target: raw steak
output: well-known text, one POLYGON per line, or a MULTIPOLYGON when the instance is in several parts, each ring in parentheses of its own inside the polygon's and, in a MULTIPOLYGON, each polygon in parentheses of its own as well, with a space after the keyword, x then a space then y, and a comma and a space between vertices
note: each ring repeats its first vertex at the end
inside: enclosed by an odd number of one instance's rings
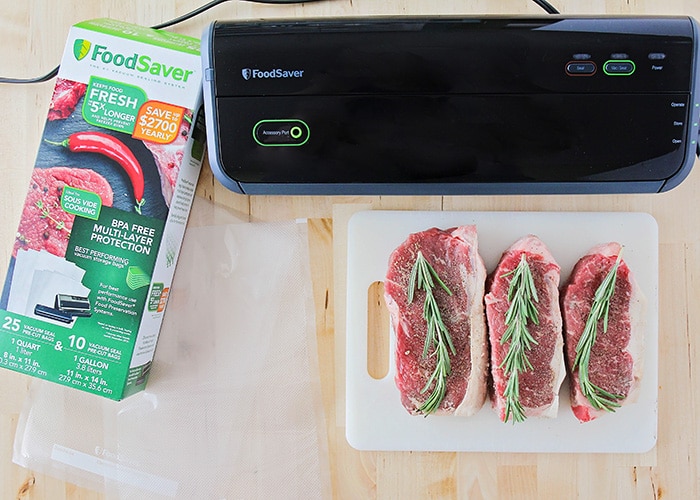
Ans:
POLYGON ((184 150, 183 146, 187 143, 189 131, 191 127, 192 114, 188 111, 181 123, 178 135, 174 141, 168 144, 162 144, 150 141, 143 141, 144 145, 150 150, 154 157, 155 162, 159 172, 161 183, 161 190, 165 201, 168 207, 170 206, 176 182, 184 155, 184 150))
POLYGON ((452 297, 437 285, 433 292, 444 322, 451 336, 456 352, 451 358, 451 373, 448 377, 446 395, 434 414, 472 415, 482 407, 485 399, 488 356, 483 299, 486 271, 478 251, 476 226, 465 226, 444 230, 434 228, 410 235, 391 255, 385 282, 385 299, 389 310, 396 339, 395 359, 397 368, 395 382, 400 392, 402 403, 409 413, 416 414, 432 391, 433 385, 425 393, 421 392, 435 368, 435 356, 422 357, 427 328, 423 315, 424 291, 416 290, 413 302, 409 304, 407 293, 411 271, 419 250, 451 291, 452 297))
POLYGON ((21 249, 45 250, 59 257, 65 256, 69 238, 75 216, 63 211, 61 207, 61 197, 64 186, 68 185, 76 188, 95 192, 101 197, 103 206, 111 206, 113 202, 113 191, 106 179, 92 170, 66 167, 54 167, 45 169, 35 168, 32 174, 29 190, 21 217, 13 251, 13 257, 21 249))
MULTIPOLYGON (((603 333, 603 323, 599 321, 596 339, 591 352, 589 367, 589 377, 592 383, 611 393, 623 396, 619 403, 633 402, 637 398, 643 367, 643 312, 646 301, 626 263, 622 260, 618 267, 615 287, 610 303, 607 332, 603 333)), ((578 370, 573 370, 577 344, 581 336, 592 305, 595 292, 614 265, 622 247, 617 243, 608 243, 594 247, 576 263, 563 294, 563 309, 565 329, 567 367, 572 376, 571 391, 572 409, 576 417, 583 423, 592 420, 608 412, 594 408, 581 392, 578 370)))
POLYGON ((86 84, 58 78, 55 85, 49 108, 48 117, 49 121, 64 119, 71 115, 80 100, 86 92, 86 84))
POLYGON ((555 417, 558 410, 559 390, 565 376, 563 353, 562 320, 559 301, 560 268, 543 242, 535 236, 530 235, 516 241, 502 256, 497 268, 489 279, 489 292, 485 298, 491 350, 491 374, 493 381, 492 402, 502 421, 505 421, 505 400, 504 393, 510 375, 506 376, 500 366, 512 342, 500 343, 506 330, 505 317, 509 307, 508 292, 513 275, 507 275, 519 265, 523 253, 531 270, 537 294, 538 324, 527 323, 528 330, 537 343, 532 345, 526 355, 533 368, 518 372, 519 401, 523 408, 525 417, 555 417))

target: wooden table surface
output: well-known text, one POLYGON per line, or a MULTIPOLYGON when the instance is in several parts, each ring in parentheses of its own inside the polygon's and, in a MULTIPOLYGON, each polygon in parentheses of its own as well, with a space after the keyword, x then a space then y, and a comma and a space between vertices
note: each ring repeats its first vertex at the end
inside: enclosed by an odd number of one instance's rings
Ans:
MULTIPOLYGON (((230 193, 216 182, 205 166, 197 195, 246 215, 253 221, 309 218, 318 343, 333 495, 337 498, 650 498, 700 498, 700 479, 697 457, 699 441, 700 393, 697 369, 700 322, 700 164, 684 183, 669 193, 657 195, 588 196, 425 197, 247 197, 230 193), (659 415, 657 447, 644 455, 357 452, 346 443, 344 428, 344 368, 342 223, 352 205, 420 210, 641 211, 650 213, 658 220, 660 236, 659 323, 659 415)), ((111 17, 149 26, 196 8, 203 0, 54 0, 2 0, 0 7, 0 74, 7 76, 33 76, 47 71, 59 62, 70 24, 90 18, 111 17)), ((5 118, 0 129, 0 269, 6 269, 53 87, 53 82, 23 86, 0 85, 0 108, 5 118)), ((435 14, 544 14, 535 4, 526 0, 475 1, 385 0, 331 0, 299 6, 273 6, 231 1, 173 30, 198 37, 210 20, 319 16, 435 14)), ((31 378, 0 369, 0 499, 92 499, 101 495, 14 465, 10 459, 16 424, 31 378)), ((700 17, 699 0, 555 0, 551 1, 564 14, 676 14, 700 17)))

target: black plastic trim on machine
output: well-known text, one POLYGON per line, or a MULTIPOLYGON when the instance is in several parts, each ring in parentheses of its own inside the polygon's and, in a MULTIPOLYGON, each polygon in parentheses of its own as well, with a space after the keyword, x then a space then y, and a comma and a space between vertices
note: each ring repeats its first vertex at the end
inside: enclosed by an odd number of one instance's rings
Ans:
POLYGON ((205 106, 210 165, 217 179, 230 190, 247 194, 447 194, 650 193, 671 190, 687 176, 695 162, 700 116, 699 24, 691 17, 616 17, 576 18, 549 16, 540 18, 384 18, 276 21, 213 22, 202 38, 205 106))

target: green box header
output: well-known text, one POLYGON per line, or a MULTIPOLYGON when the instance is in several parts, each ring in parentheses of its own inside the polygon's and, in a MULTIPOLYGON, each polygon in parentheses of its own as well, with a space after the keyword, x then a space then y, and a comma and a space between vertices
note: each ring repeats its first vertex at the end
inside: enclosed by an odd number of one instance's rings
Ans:
POLYGON ((75 25, 77 27, 143 43, 185 53, 196 55, 200 55, 200 40, 196 38, 185 35, 154 29, 120 21, 106 18, 102 18, 80 22, 75 25))

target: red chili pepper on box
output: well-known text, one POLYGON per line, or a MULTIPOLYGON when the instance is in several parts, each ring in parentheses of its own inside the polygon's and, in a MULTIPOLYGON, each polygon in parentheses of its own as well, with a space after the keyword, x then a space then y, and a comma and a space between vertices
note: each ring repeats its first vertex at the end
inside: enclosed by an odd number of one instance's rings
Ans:
POLYGON ((115 161, 125 170, 132 184, 136 203, 135 209, 140 215, 142 206, 144 202, 143 196, 144 192, 144 177, 142 167, 130 149, 122 142, 113 136, 100 132, 78 132, 72 134, 62 142, 59 143, 50 141, 45 141, 51 144, 66 147, 72 152, 92 152, 101 154, 115 161))

